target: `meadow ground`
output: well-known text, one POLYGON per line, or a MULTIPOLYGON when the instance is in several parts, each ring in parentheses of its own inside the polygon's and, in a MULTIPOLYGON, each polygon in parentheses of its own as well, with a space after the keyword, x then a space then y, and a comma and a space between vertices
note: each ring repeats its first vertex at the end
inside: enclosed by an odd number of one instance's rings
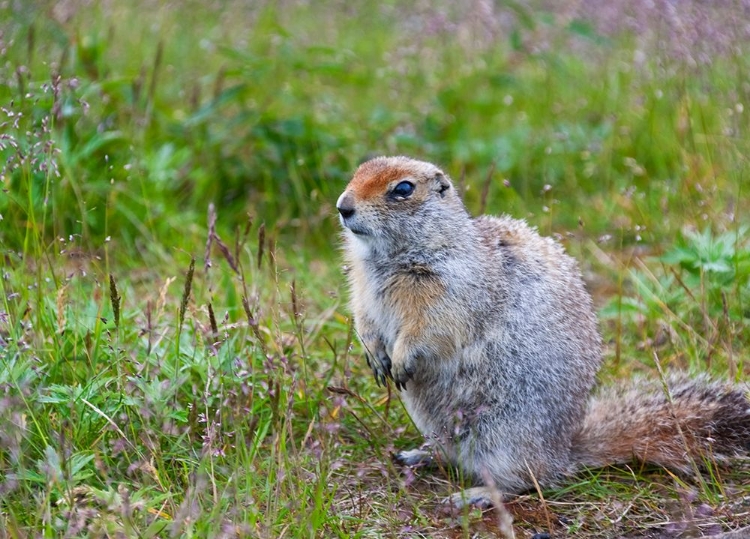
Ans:
POLYGON ((517 538, 545 532, 555 537, 699 537, 750 526, 750 464, 740 459, 731 466, 706 461, 704 473, 692 477, 636 465, 586 471, 562 488, 512 498, 501 511, 449 510, 440 501, 463 482, 453 470, 408 470, 390 463, 393 451, 422 443, 393 389, 377 387, 367 369, 347 311, 333 204, 359 160, 375 154, 405 154, 439 163, 459 184, 472 213, 510 213, 557 237, 580 262, 599 311, 606 346, 602 385, 677 368, 747 384, 750 310, 750 109, 750 6, 746 0, 655 2, 451 2, 238 1, 0 1, 0 537, 492 537, 510 514, 517 538))

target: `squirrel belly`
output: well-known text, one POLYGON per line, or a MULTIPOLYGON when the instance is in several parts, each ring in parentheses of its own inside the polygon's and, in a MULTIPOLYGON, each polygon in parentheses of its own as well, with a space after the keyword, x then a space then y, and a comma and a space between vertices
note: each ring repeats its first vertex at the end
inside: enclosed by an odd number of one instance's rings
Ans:
MULTIPOLYGON (((669 397, 659 384, 637 383, 625 390, 607 391, 591 397, 601 360, 601 340, 592 303, 575 262, 554 240, 542 237, 523 222, 504 216, 471 218, 447 175, 434 165, 402 157, 377 158, 361 165, 336 204, 344 230, 344 254, 349 268, 350 302, 356 329, 378 383, 393 380, 414 423, 424 435, 438 445, 447 458, 482 482, 508 494, 532 489, 535 482, 550 486, 583 466, 600 466, 636 458, 684 470, 689 460, 710 452, 734 456, 750 447, 750 400, 740 388, 703 379, 671 378, 669 397)), ((462 498, 476 501, 483 498, 482 490, 462 498)), ((406 452, 402 460, 411 463, 419 452, 406 452)))

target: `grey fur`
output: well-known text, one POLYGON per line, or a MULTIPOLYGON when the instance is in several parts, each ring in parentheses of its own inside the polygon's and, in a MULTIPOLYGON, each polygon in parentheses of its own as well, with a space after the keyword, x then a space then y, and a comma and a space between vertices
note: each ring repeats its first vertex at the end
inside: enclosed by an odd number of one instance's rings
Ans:
MULTIPOLYGON (((554 240, 544 238, 523 222, 504 216, 471 218, 446 175, 432 164, 401 158, 378 158, 362 165, 339 200, 355 324, 377 381, 394 380, 409 413, 422 434, 439 445, 443 454, 481 482, 483 477, 505 494, 533 489, 534 481, 550 486, 586 464, 603 465, 634 454, 634 447, 618 447, 622 433, 633 427, 633 420, 667 422, 672 412, 658 389, 603 397, 589 401, 601 360, 601 341, 592 303, 575 261, 554 240), (414 193, 407 197, 394 197, 393 188, 404 180, 414 184, 414 193), (629 418, 620 413, 631 408, 642 411, 629 418), (605 426, 590 422, 601 416, 609 423, 605 426), (602 412, 602 408, 617 410, 616 416, 602 412), (659 418, 650 418, 649 411, 657 410, 659 418)), ((735 430, 730 453, 750 440, 750 404, 744 396, 729 400, 732 417, 745 419, 746 431, 735 430)), ((452 498, 476 503, 487 489, 478 488, 452 498)), ((402 462, 422 461, 420 452, 404 452, 402 462)), ((705 390, 700 399, 683 399, 678 402, 705 403, 705 390)))

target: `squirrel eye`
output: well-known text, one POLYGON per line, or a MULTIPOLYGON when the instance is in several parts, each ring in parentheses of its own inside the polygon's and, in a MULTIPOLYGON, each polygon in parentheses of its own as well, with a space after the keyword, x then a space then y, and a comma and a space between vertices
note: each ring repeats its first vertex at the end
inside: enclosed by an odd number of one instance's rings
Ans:
POLYGON ((392 191, 392 195, 399 198, 407 198, 413 193, 414 189, 414 185, 407 181, 402 181, 394 187, 392 191))

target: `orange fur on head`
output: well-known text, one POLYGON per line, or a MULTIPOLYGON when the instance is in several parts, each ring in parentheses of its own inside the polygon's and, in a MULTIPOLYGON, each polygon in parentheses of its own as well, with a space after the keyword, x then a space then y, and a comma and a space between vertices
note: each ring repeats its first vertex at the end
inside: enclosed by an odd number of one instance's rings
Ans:
POLYGON ((365 200, 383 193, 391 182, 407 176, 413 175, 417 172, 413 166, 410 166, 410 160, 403 158, 385 158, 381 157, 370 160, 362 164, 355 173, 347 189, 355 194, 358 199, 365 200))

